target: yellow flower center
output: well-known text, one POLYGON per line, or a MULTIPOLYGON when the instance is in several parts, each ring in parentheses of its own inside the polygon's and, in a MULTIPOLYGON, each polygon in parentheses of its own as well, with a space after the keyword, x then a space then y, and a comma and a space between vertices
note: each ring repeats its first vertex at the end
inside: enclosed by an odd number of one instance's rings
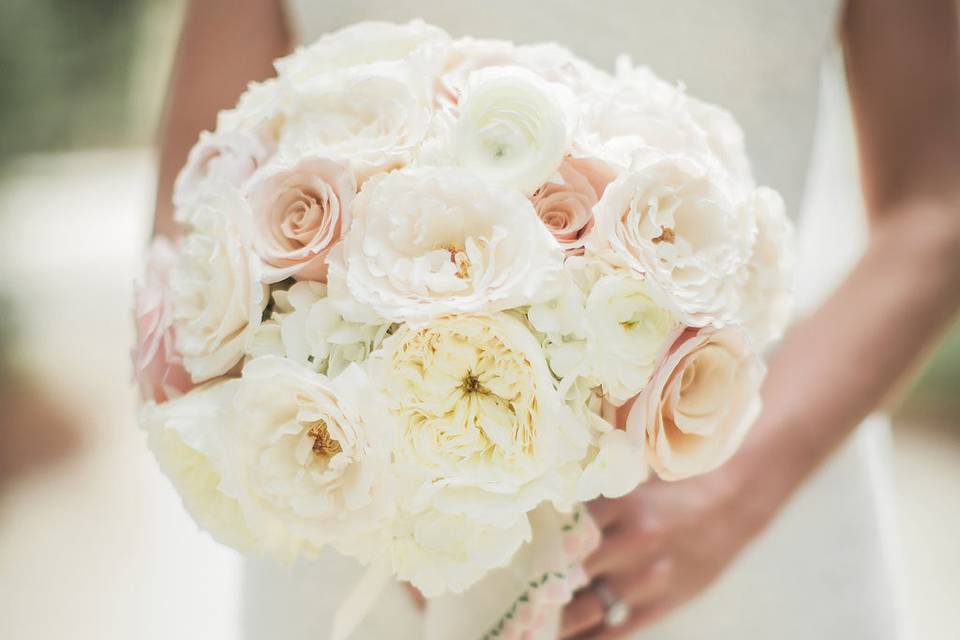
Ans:
POLYGON ((314 440, 312 447, 312 451, 317 455, 329 458, 341 452, 342 448, 339 442, 332 438, 329 433, 327 424, 323 420, 319 420, 311 425, 307 435, 314 440))

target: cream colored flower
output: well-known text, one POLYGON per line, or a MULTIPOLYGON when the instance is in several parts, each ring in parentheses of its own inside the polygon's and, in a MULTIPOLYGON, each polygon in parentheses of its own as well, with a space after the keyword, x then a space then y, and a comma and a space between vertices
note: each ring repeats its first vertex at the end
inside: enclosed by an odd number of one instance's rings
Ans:
POLYGON ((331 76, 323 75, 295 88, 295 92, 279 142, 279 153, 286 158, 313 156, 343 158, 348 160, 359 184, 374 174, 405 166, 410 162, 414 151, 427 132, 430 122, 430 77, 423 69, 402 62, 367 65, 352 73, 331 76))
POLYGON ((186 163, 178 175, 174 186, 173 197, 178 222, 190 224, 194 208, 206 189, 219 189, 219 183, 226 183, 235 188, 241 188, 259 167, 266 161, 270 154, 268 147, 254 134, 244 130, 212 133, 204 131, 190 152, 186 163))
POLYGON ((743 305, 743 324, 759 350, 781 336, 789 320, 793 299, 794 256, 792 226, 785 213, 783 200, 774 190, 761 187, 755 191, 747 205, 753 210, 757 225, 757 236, 747 268, 747 275, 742 293, 743 305))
POLYGON ((686 156, 652 156, 643 161, 609 185, 594 210, 595 227, 588 240, 589 249, 643 275, 652 295, 662 305, 678 314, 690 326, 723 325, 736 319, 740 306, 740 289, 755 233, 755 226, 739 189, 721 174, 686 156))
POLYGON ((277 315, 280 328, 280 336, 286 356, 307 367, 332 377, 336 376, 354 362, 361 363, 380 345, 389 328, 389 324, 369 324, 347 321, 336 308, 333 300, 327 296, 326 287, 320 283, 310 282, 301 282, 293 285, 284 297, 287 312, 277 315))
POLYGON ((399 579, 410 582, 428 598, 438 596, 449 591, 461 593, 484 577, 490 570, 508 565, 519 548, 533 537, 528 517, 524 514, 517 516, 506 526, 494 526, 478 522, 465 513, 453 514, 430 510, 414 515, 400 515, 393 528, 390 555, 394 572, 399 579))
POLYGON ((593 285, 586 300, 585 313, 589 367, 592 374, 601 384, 605 394, 614 405, 621 405, 641 391, 653 371, 659 355, 667 346, 667 339, 678 325, 671 313, 657 304, 651 296, 646 282, 630 272, 619 271, 602 277, 593 285))
POLYGON ((299 47, 294 53, 275 62, 278 73, 283 80, 295 87, 311 82, 324 75, 360 72, 364 66, 383 62, 413 61, 439 70, 447 57, 451 39, 442 29, 419 20, 413 20, 405 24, 371 21, 356 23, 326 35, 306 47, 299 47))
POLYGON ((176 265, 170 276, 170 289, 177 350, 194 382, 200 382, 224 374, 240 361, 261 319, 261 313, 267 302, 267 289, 259 281, 259 261, 249 248, 249 210, 246 203, 236 190, 225 183, 217 183, 217 188, 206 191, 192 210, 193 231, 187 235, 180 249, 176 265))
POLYGON ((753 351, 746 335, 735 326, 719 330, 708 328, 684 332, 660 362, 654 375, 631 409, 627 421, 627 428, 636 441, 645 443, 647 459, 652 469, 664 480, 677 480, 709 472, 724 463, 738 447, 760 411, 761 403, 759 392, 765 369, 760 357, 753 351))
POLYGON ((287 359, 265 356, 246 363, 235 400, 236 424, 230 438, 229 461, 241 506, 250 526, 265 547, 282 555, 313 552, 326 543, 359 557, 369 557, 379 551, 380 532, 392 515, 391 486, 389 475, 390 436, 375 403, 367 401, 368 378, 358 366, 350 367, 334 380, 311 371, 287 359))
POLYGON ((568 147, 573 118, 571 111, 572 97, 563 85, 549 83, 533 72, 516 66, 484 68, 471 73, 458 105, 457 114, 440 114, 418 159, 421 164, 449 164, 467 168, 482 178, 531 194, 539 188, 558 168, 568 147))
POLYGON ((199 387, 178 398, 162 404, 148 403, 141 408, 138 417, 141 428, 146 431, 148 446, 156 457, 161 469, 169 478, 181 496, 185 507, 201 528, 207 530, 217 541, 242 550, 255 549, 255 539, 247 526, 235 494, 224 479, 229 467, 225 454, 225 443, 229 435, 232 397, 236 390, 235 381, 225 381, 199 387))
POLYGON ((246 192, 253 218, 253 249, 264 262, 264 279, 268 282, 276 282, 292 276, 302 279, 325 281, 327 272, 326 255, 350 225, 352 204, 356 189, 356 183, 347 163, 319 157, 310 157, 293 164, 279 162, 266 166, 251 180, 246 192))
POLYGON ((529 201, 518 192, 487 184, 465 169, 423 167, 394 172, 368 181, 354 203, 354 223, 342 242, 342 253, 330 259, 330 290, 339 289, 356 301, 371 308, 388 321, 418 321, 449 313, 493 312, 527 304, 551 296, 551 284, 562 268, 562 252, 538 219, 529 201))
POLYGON ((421 328, 403 328, 385 343, 383 352, 374 363, 394 419, 397 439, 394 458, 421 481, 414 500, 415 511, 435 509, 448 514, 460 514, 499 527, 511 526, 517 517, 546 499, 570 505, 579 461, 590 433, 563 403, 535 338, 520 321, 504 313, 491 316, 458 315, 436 320, 421 328))
POLYGON ((240 131, 253 133, 270 148, 274 148, 279 137, 279 133, 284 123, 284 112, 290 99, 289 93, 277 78, 271 78, 261 82, 251 82, 234 107, 220 111, 217 116, 217 133, 240 131))

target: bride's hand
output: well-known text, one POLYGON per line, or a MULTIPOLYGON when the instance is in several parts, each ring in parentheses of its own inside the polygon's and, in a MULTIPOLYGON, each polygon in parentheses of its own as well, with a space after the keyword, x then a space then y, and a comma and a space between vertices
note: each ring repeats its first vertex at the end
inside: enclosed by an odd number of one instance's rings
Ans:
POLYGON ((616 627, 605 626, 605 606, 593 585, 582 589, 565 609, 561 638, 592 639, 624 638, 697 594, 714 580, 752 537, 761 529, 775 509, 745 498, 743 474, 731 463, 719 470, 693 479, 669 483, 656 480, 646 483, 627 496, 614 500, 601 499, 591 503, 590 509, 603 532, 602 546, 586 561, 585 570, 594 581, 602 581, 608 592, 628 605, 631 613, 626 622, 616 627))

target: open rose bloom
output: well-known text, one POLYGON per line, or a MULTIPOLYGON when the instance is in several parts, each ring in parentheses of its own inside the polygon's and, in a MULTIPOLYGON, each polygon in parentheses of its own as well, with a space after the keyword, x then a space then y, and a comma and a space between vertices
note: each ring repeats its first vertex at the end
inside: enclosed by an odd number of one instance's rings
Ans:
MULTIPOLYGON (((408 24, 362 23, 327 36, 277 62, 277 77, 253 86, 201 136, 177 182, 174 202, 183 237, 154 243, 135 301, 139 341, 133 359, 144 402, 140 420, 151 446, 197 521, 224 543, 291 561, 331 548, 371 566, 367 588, 390 576, 413 583, 438 606, 427 606, 441 637, 554 639, 562 606, 586 579, 580 565, 600 539, 583 503, 601 496, 623 496, 652 475, 671 481, 710 472, 733 455, 758 413, 764 369, 760 354, 783 330, 790 311, 791 230, 778 194, 754 183, 739 127, 730 115, 623 59, 612 74, 593 67, 559 46, 452 38, 437 28, 416 20, 408 24)), ((334 619, 334 637, 347 638, 363 612, 351 606, 334 619)))

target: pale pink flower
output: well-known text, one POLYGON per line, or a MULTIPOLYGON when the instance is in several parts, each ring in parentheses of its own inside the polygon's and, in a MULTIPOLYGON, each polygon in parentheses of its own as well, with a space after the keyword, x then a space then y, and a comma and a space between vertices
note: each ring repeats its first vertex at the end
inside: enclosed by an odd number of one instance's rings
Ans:
POLYGON ((584 238, 594 225, 593 208, 601 198, 606 187, 616 176, 612 168, 598 160, 568 157, 561 164, 556 174, 545 183, 531 196, 536 212, 553 236, 568 254, 582 254, 584 250, 584 238))
POLYGON ((157 237, 149 250, 146 271, 135 292, 135 315, 138 339, 132 354, 135 378, 140 388, 142 399, 159 403, 178 397, 193 388, 190 376, 183 366, 182 360, 175 347, 173 320, 169 296, 168 277, 176 259, 176 252, 171 242, 165 237, 157 237))
POLYGON ((347 164, 326 158, 314 157, 304 159, 293 165, 280 165, 266 168, 251 181, 247 195, 253 218, 253 249, 265 264, 263 277, 266 282, 276 282, 291 276, 305 280, 326 281, 327 268, 326 259, 328 253, 350 225, 352 205, 356 189, 356 182, 347 164))

